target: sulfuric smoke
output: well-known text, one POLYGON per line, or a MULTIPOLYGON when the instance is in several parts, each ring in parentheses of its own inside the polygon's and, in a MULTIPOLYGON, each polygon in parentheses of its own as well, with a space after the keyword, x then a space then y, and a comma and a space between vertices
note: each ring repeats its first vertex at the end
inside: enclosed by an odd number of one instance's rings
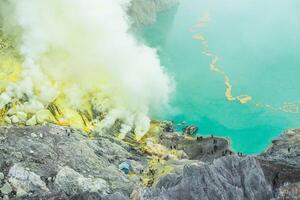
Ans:
POLYGON ((150 126, 149 112, 153 107, 166 105, 172 88, 170 79, 161 66, 155 49, 150 48, 138 42, 129 31, 130 24, 126 11, 130 4, 130 0, 16 0, 0 1, 1 22, 1 45, 0 78, 5 76, 0 85, 0 107, 4 119, 6 123, 34 125, 49 121, 84 128, 88 130, 97 128, 100 132, 106 131, 116 123, 120 122, 120 134, 123 138, 128 132, 134 131, 138 140, 146 133, 150 126))

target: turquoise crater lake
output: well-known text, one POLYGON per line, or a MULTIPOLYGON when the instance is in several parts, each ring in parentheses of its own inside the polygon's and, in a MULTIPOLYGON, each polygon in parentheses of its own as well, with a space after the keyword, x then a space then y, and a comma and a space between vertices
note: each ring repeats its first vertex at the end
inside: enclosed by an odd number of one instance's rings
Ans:
POLYGON ((300 115, 298 111, 300 95, 300 0, 281 0, 277 1, 269 0, 222 0, 218 1, 206 0, 183 0, 178 6, 160 14, 156 22, 149 26, 145 27, 140 31, 143 39, 151 46, 157 48, 162 64, 174 79, 176 83, 176 90, 171 100, 171 111, 162 117, 178 123, 184 121, 199 126, 199 134, 204 135, 212 134, 229 138, 234 150, 249 154, 256 154, 261 152, 285 129, 300 126, 300 115), (218 67, 228 75, 232 88, 232 96, 247 95, 252 97, 251 101, 246 104, 242 104, 238 101, 228 101, 225 96, 224 76, 209 69, 212 58, 202 53, 206 49, 200 41, 193 39, 193 34, 190 30, 204 16, 210 18, 206 24, 197 30, 208 42, 210 52, 219 57, 218 67), (285 102, 286 107, 282 108, 285 102))

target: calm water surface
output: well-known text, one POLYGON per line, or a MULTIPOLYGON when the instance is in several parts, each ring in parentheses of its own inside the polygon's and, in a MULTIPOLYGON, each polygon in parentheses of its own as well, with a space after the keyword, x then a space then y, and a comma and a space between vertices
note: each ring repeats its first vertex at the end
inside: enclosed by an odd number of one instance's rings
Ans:
POLYGON ((172 98, 171 104, 172 110, 164 117, 178 122, 185 121, 199 126, 201 135, 215 135, 228 137, 231 141, 234 150, 250 154, 259 153, 270 144, 271 140, 278 136, 283 129, 300 126, 300 115, 297 111, 297 103, 300 99, 300 1, 294 0, 183 0, 179 6, 161 14, 155 24, 146 27, 141 31, 143 37, 150 46, 157 48, 162 62, 166 69, 174 78, 176 82, 176 92, 172 98), (224 77, 208 69, 212 59, 201 52, 205 49, 201 42, 193 39, 194 33, 189 30, 204 16, 209 19, 205 25, 197 30, 207 39, 211 52, 219 57, 218 67, 230 77, 233 96, 244 94, 251 96, 253 100, 246 104, 241 104, 237 101, 228 101, 224 95, 225 91, 224 77), (290 108, 291 113, 275 110, 283 106, 284 102, 292 102, 294 107, 290 108), (258 102, 262 106, 257 106, 258 102))

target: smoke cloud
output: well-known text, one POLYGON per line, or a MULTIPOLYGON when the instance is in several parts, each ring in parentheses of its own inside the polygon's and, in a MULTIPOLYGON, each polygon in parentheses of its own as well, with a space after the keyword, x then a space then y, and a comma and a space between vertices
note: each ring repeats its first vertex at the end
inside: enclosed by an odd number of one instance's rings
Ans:
POLYGON ((96 128, 103 132, 111 127, 117 122, 121 122, 120 129, 120 134, 123 138, 129 131, 134 131, 138 139, 149 129, 150 121, 148 116, 150 109, 167 104, 172 87, 170 79, 161 66, 155 49, 150 48, 140 43, 129 33, 130 25, 126 11, 130 4, 130 0, 17 0, 0 1, 1 22, 1 32, 4 46, 2 50, 0 67, 5 76, 8 77, 8 71, 14 71, 13 77, 1 82, 0 89, 0 107, 3 111, 6 123, 24 123, 28 125, 50 121, 88 129, 96 128))

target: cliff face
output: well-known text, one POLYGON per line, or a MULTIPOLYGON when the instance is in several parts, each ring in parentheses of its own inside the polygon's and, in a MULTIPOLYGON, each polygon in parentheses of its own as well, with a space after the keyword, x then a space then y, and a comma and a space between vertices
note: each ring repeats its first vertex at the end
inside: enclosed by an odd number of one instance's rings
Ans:
POLYGON ((264 152, 261 155, 262 158, 267 158, 267 159, 275 162, 279 162, 286 163, 293 166, 298 167, 300 167, 300 129, 291 129, 286 131, 277 139, 273 140, 271 146, 264 152))
POLYGON ((243 158, 236 156, 228 156, 215 160, 212 164, 202 163, 200 162, 185 166, 180 177, 175 178, 175 175, 171 175, 171 179, 162 178, 161 183, 157 186, 145 191, 142 199, 152 199, 159 200, 168 199, 173 200, 178 199, 186 199, 217 200, 224 199, 232 200, 247 199, 264 200, 272 198, 272 190, 265 178, 262 170, 258 162, 252 157, 247 157, 243 158), (174 183, 172 187, 167 187, 173 183, 174 183))
POLYGON ((15 127, 9 128, 0 128, 0 196, 5 197, 31 199, 47 199, 57 194, 61 194, 70 196, 85 192, 95 192, 103 196, 108 196, 118 191, 127 196, 129 196, 138 180, 136 176, 127 176, 118 169, 119 162, 129 162, 133 168, 133 171, 137 171, 146 164, 145 157, 140 154, 131 147, 124 143, 111 138, 102 137, 97 140, 89 140, 82 132, 66 128, 52 125, 46 126, 39 126, 19 128, 15 127))
POLYGON ((130 9, 129 7, 128 13, 132 22, 134 28, 135 27, 142 25, 146 25, 155 22, 158 13, 162 11, 170 8, 175 5, 180 1, 178 0, 133 0, 130 9))
MULTIPOLYGON (((223 153, 221 158, 217 151, 213 151, 214 158, 213 162, 209 164, 211 159, 207 160, 207 156, 211 155, 212 146, 208 148, 199 150, 210 144, 209 138, 205 138, 197 143, 206 142, 195 148, 190 140, 185 149, 193 149, 194 153, 198 151, 198 156, 192 158, 202 161, 206 161, 206 163, 196 163, 188 164, 179 172, 161 178, 159 182, 151 188, 145 189, 141 195, 144 200, 152 199, 159 200, 174 200, 189 199, 193 200, 200 199, 206 200, 222 199, 226 200, 243 199, 263 200, 272 199, 300 199, 300 164, 299 155, 300 129, 293 129, 285 132, 277 139, 273 141, 271 146, 259 156, 247 156, 225 155, 223 153)), ((216 147, 222 151, 229 152, 228 147, 221 145, 216 147)), ((213 142, 216 144, 222 144, 222 141, 213 142)), ((187 142, 179 142, 182 144, 187 142)))
POLYGON ((220 199, 226 200, 243 199, 255 200, 282 199, 299 199, 300 195, 300 170, 297 156, 293 157, 293 151, 285 151, 286 143, 292 142, 286 138, 293 138, 292 144, 294 144, 300 129, 293 130, 296 135, 290 136, 291 131, 283 134, 271 148, 273 153, 268 154, 270 148, 260 156, 238 156, 231 152, 225 139, 212 137, 198 139, 177 135, 173 133, 162 133, 158 137, 157 144, 167 149, 180 152, 184 155, 182 159, 173 159, 171 154, 161 157, 144 151, 138 146, 107 136, 100 136, 94 140, 87 137, 80 131, 52 125, 45 126, 23 127, 6 127, 0 128, 0 199, 58 199, 63 200, 74 199, 99 199, 122 200, 126 199, 147 200, 178 200, 185 199, 194 200, 205 199, 209 200, 220 199), (129 174, 124 173, 118 166, 124 161, 130 165, 129 174), (144 180, 148 180, 150 178, 154 178, 145 184, 144 180), (285 152, 284 156, 278 152, 285 152), (155 160, 157 165, 152 165, 155 160), (277 153, 274 158, 275 149, 277 153))
POLYGON ((278 139, 273 140, 271 146, 264 151, 261 155, 257 157, 263 169, 265 174, 268 181, 273 187, 276 194, 276 199, 300 199, 300 129, 289 129, 282 134, 278 139))

